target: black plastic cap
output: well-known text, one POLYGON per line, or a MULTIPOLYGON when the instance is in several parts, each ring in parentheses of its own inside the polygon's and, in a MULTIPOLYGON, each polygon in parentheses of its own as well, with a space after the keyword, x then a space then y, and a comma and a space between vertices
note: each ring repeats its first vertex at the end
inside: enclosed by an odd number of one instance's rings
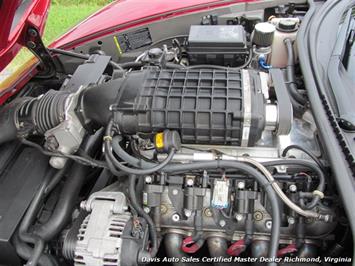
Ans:
POLYGON ((297 30, 298 29, 297 22, 292 20, 290 20, 284 19, 286 20, 281 20, 278 24, 278 30, 286 32, 292 32, 297 30))

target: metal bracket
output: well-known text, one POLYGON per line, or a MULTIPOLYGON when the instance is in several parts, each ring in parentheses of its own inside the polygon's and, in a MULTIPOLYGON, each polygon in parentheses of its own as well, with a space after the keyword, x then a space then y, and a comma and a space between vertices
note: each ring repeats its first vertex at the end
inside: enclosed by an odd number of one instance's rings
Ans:
POLYGON ((25 44, 28 49, 38 58, 41 64, 41 68, 38 77, 45 78, 49 78, 55 76, 56 72, 56 66, 54 61, 51 55, 48 50, 43 43, 41 36, 39 32, 36 28, 32 27, 29 27, 26 32, 25 39, 25 44))

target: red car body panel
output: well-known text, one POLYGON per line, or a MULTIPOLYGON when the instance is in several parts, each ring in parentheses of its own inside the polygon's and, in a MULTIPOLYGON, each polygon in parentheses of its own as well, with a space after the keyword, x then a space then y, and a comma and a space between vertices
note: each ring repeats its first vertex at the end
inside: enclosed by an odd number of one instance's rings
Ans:
POLYGON ((225 1, 221 0, 149 0, 122 0, 113 3, 107 6, 73 28, 53 43, 52 42, 51 47, 59 47, 69 49, 88 41, 95 39, 114 32, 127 29, 131 27, 142 25, 152 22, 161 20, 193 12, 205 10, 212 8, 220 7, 242 2, 253 2, 256 0, 229 0, 225 1))
POLYGON ((0 20, 2 24, 0 31, 0 71, 4 69, 8 64, 13 59, 24 44, 23 41, 23 36, 26 30, 29 26, 33 26, 37 28, 41 34, 43 32, 50 4, 50 0, 36 0, 30 1, 28 5, 14 27, 12 27, 14 17, 22 1, 18 0, 4 0, 0 8, 0 20))
MULTIPOLYGON (((161 0, 120 0, 108 5, 92 15, 85 20, 74 27, 50 45, 50 47, 69 49, 114 32, 125 30, 133 27, 165 19, 194 12, 207 10, 212 8, 228 6, 238 3, 249 2, 254 2, 259 0, 161 0)), ((1 57, 0 70, 7 65, 20 49, 23 44, 22 38, 23 32, 29 25, 36 26, 42 33, 49 6, 49 0, 33 0, 31 7, 30 12, 26 13, 27 17, 22 18, 17 37, 9 43, 6 52, 1 50, 0 59, 1 57)), ((0 92, 0 105, 4 103, 7 99, 19 91, 33 76, 36 70, 33 66, 29 65, 28 70, 23 72, 16 82, 4 91, 0 92)), ((5 0, 4 3, 9 2, 13 0, 5 0)))

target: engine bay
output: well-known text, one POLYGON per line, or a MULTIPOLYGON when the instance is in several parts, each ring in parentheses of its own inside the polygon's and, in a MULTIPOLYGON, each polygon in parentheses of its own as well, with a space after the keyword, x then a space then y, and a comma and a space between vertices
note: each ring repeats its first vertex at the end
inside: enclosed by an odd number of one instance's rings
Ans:
MULTIPOLYGON (((30 265, 49 265, 124 266, 160 263, 175 265, 236 263, 249 262, 272 265, 294 263, 320 265, 320 258, 331 256, 351 256, 351 236, 348 223, 332 179, 332 173, 314 120, 299 66, 295 41, 307 7, 304 3, 264 8, 240 14, 193 14, 196 24, 186 24, 184 34, 175 34, 153 42, 154 31, 145 26, 115 35, 110 45, 102 39, 100 46, 87 44, 73 50, 49 49, 54 64, 63 69, 53 78, 35 77, 25 91, 6 105, 0 114, 0 121, 8 121, 0 139, 0 144, 11 141, 22 143, 15 154, 21 153, 24 145, 49 157, 49 166, 31 200, 11 240, 19 257, 30 265), (119 56, 111 51, 118 48, 119 56)), ((10 147, 2 145, 2 156, 8 156, 10 147)), ((2 162, 2 169, 12 167, 2 162)))

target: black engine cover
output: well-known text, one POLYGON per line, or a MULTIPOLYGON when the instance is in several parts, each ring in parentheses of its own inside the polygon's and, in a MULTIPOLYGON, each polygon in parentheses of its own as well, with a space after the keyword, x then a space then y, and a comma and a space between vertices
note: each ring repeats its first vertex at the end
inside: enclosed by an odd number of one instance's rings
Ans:
POLYGON ((170 70, 147 69, 141 72, 132 72, 121 85, 118 99, 114 114, 115 121, 124 134, 153 133, 167 129, 178 130, 183 143, 218 144, 230 144, 241 145, 244 125, 248 124, 248 146, 252 145, 259 140, 265 124, 265 107, 264 98, 259 87, 260 83, 255 72, 243 70, 188 69, 170 70))

